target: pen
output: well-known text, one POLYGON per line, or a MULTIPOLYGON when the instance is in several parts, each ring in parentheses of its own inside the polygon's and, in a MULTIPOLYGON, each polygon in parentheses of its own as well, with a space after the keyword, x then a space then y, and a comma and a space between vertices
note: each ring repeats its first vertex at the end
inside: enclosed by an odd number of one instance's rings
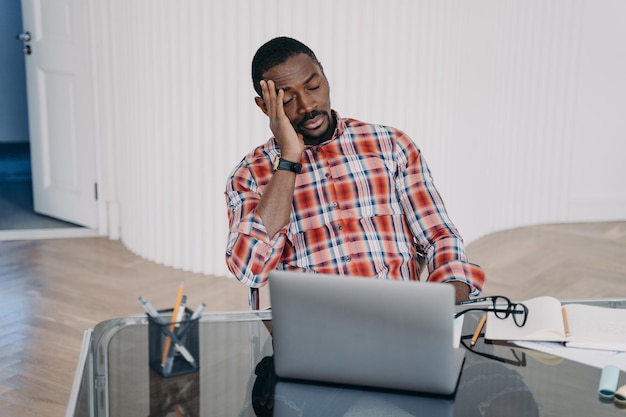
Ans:
POLYGON ((185 313, 187 296, 185 295, 184 294, 180 303, 176 318, 176 322, 175 326, 178 327, 180 326, 180 322, 183 320, 185 313))
MULTIPOLYGON (((170 337, 173 341, 174 347, 180 352, 184 359, 192 365, 194 365, 196 361, 189 351, 182 344, 177 341, 174 341, 173 333, 169 333, 170 337)), ((166 362, 162 365, 167 369, 167 373, 171 372, 171 368, 174 359, 174 355, 170 355, 166 358, 166 362), (167 365, 169 362, 169 366, 167 365)), ((165 330, 170 330, 166 328, 165 330)))
MULTIPOLYGON (((180 343, 178 338, 171 332, 167 326, 163 326, 162 330, 169 336, 169 340, 173 341, 173 344, 177 351, 181 353, 185 360, 189 363, 195 368, 197 368, 196 362, 194 358, 188 350, 180 343)), ((165 363, 161 366, 165 369, 163 370, 164 374, 169 374, 171 373, 174 361, 174 355, 167 355, 165 363)))
POLYGON ((138 299, 149 316, 150 316, 157 321, 162 323, 162 321, 158 313, 154 308, 143 296, 139 296, 138 299))
POLYGON ((185 327, 184 327, 178 332, 179 334, 179 338, 180 338, 184 337, 189 330, 190 330, 194 320, 198 319, 204 309, 206 305, 205 303, 202 303, 194 312, 187 322, 186 323, 185 327))
POLYGON ((564 324, 565 336, 568 337, 570 336, 569 326, 566 312, 565 307, 562 307, 561 312, 562 310, 563 324, 564 324))
POLYGON ((182 328, 178 333, 179 340, 180 339, 182 339, 192 327, 193 323, 201 314, 206 305, 205 303, 202 303, 194 312, 190 318, 186 323, 185 327, 182 328))
POLYGON ((190 321, 197 319, 199 317, 206 306, 206 304, 205 303, 201 303, 199 307, 198 307, 190 318, 190 321))
POLYGON ((476 343, 479 336, 485 324, 487 318, 486 314, 482 316, 480 321, 479 322, 471 340, 470 345, 471 346, 473 347, 476 343))
POLYGON ((182 355, 191 365, 195 364, 195 360, 189 351, 182 345, 177 337, 165 326, 163 330, 167 334, 168 334, 174 343, 174 345, 176 348, 182 355))

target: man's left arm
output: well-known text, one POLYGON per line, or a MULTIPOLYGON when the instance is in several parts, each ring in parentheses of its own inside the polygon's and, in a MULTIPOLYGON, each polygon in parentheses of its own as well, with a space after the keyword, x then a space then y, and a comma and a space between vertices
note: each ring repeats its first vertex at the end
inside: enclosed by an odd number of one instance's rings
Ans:
POLYGON ((455 290, 455 304, 469 299, 471 288, 468 284, 460 281, 450 281, 449 284, 453 285, 455 290))
POLYGON ((449 217, 443 202, 435 186, 429 169, 420 151, 408 136, 401 134, 396 138, 396 160, 398 168, 396 187, 403 209, 412 232, 424 252, 429 270, 428 281, 433 282, 444 282, 454 284, 457 302, 468 299, 470 295, 478 295, 483 288, 485 277, 484 271, 477 265, 469 263, 461 236, 449 217))

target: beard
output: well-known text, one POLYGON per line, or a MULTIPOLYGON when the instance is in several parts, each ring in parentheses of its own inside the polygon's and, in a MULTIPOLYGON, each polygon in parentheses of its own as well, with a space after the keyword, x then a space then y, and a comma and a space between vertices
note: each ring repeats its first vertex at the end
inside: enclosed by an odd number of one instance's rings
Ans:
POLYGON ((306 145, 318 145, 332 138, 335 129, 336 123, 334 116, 325 111, 317 111, 307 113, 299 123, 294 127, 297 133, 301 134, 306 145), (305 123, 319 116, 323 116, 327 122, 327 128, 320 134, 311 135, 304 125, 305 123))

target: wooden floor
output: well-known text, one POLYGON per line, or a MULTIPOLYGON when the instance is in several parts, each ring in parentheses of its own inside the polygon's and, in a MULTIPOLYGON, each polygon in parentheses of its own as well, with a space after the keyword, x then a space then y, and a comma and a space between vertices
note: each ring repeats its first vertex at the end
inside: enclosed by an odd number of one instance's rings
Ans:
MULTIPOLYGON (((233 279, 207 276, 183 272, 149 262, 129 252, 121 242, 100 238, 75 239, 15 241, 0 241, 0 335, 0 416, 58 417, 64 415, 71 387, 84 329, 93 327, 99 322, 110 318, 144 313, 136 299, 142 294, 158 308, 167 308, 172 304, 179 282, 184 281, 192 308, 205 301, 209 310, 247 310, 247 289, 233 279)), ((469 259, 483 266, 487 273, 486 294, 502 294, 518 300, 544 294, 565 298, 610 297, 626 297, 626 222, 539 226, 497 233, 483 238, 468 246, 469 259)), ((265 288, 261 293, 262 307, 269 303, 265 288)))

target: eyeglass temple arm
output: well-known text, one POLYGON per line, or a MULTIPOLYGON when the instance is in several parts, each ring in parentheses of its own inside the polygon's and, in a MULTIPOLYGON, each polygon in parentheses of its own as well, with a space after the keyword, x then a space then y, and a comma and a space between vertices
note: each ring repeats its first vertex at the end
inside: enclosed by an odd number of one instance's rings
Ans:
POLYGON ((457 318, 462 315, 468 312, 473 311, 482 311, 498 313, 518 314, 522 314, 525 312, 521 311, 518 311, 510 309, 503 309, 483 308, 470 308, 466 309, 456 313, 454 317, 457 318))

